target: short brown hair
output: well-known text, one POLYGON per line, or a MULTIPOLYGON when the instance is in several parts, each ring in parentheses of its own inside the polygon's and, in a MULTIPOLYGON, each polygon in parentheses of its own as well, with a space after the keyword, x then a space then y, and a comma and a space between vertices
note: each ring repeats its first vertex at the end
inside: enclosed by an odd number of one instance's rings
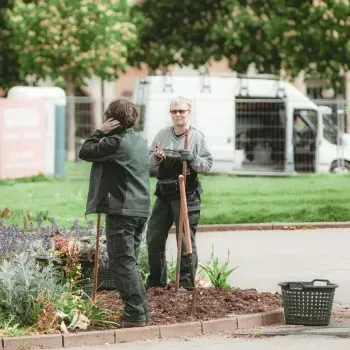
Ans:
POLYGON ((135 105, 130 101, 126 99, 121 98, 110 103, 106 110, 104 114, 106 119, 107 120, 111 118, 119 121, 122 126, 126 128, 132 127, 137 123, 138 117, 138 113, 135 105))

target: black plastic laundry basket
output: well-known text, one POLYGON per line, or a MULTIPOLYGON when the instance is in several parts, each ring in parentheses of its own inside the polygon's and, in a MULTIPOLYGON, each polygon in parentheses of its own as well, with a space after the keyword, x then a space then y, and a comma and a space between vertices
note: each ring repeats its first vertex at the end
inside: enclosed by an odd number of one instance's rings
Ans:
POLYGON ((310 282, 285 282, 279 283, 282 290, 282 296, 286 324, 303 325, 311 325, 324 326, 329 325, 332 308, 335 290, 339 285, 333 284, 328 280, 320 279, 315 279, 310 282), (324 285, 315 285, 315 282, 322 282, 327 283, 324 285))

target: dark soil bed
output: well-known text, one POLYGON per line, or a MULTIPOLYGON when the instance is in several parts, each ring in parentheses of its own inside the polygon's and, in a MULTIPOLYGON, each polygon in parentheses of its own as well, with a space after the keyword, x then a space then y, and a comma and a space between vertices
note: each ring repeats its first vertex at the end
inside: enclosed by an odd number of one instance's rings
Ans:
MULTIPOLYGON (((282 306, 281 296, 277 293, 274 294, 266 292, 259 293, 254 289, 240 289, 230 290, 215 288, 198 289, 197 291, 192 314, 188 315, 192 303, 193 291, 182 290, 176 293, 173 285, 166 288, 151 288, 148 290, 149 304, 151 319, 150 325, 159 325, 193 321, 200 321, 220 318, 234 314, 244 314, 257 313, 275 310, 282 306)), ((112 292, 106 291, 101 293, 101 306, 106 309, 119 310, 122 308, 123 304, 117 292, 112 292)))

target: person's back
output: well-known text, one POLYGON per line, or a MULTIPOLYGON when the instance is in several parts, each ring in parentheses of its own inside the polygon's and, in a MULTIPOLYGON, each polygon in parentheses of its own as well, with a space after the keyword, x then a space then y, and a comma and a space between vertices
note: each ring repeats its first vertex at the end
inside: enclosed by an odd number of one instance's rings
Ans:
POLYGON ((89 193, 86 214, 95 213, 100 213, 124 215, 135 216, 148 216, 150 204, 149 189, 149 174, 148 151, 144 140, 135 132, 133 128, 129 128, 107 136, 115 141, 115 152, 111 154, 102 162, 96 162, 96 159, 89 157, 86 153, 83 148, 80 152, 80 158, 89 161, 95 161, 92 166, 91 170, 90 181, 101 184, 94 187, 90 182, 90 191, 89 193))
POLYGON ((122 99, 112 102, 105 111, 106 121, 94 134, 85 141, 79 154, 80 158, 93 163, 91 170, 89 190, 86 213, 106 213, 106 230, 107 246, 110 272, 115 280, 118 291, 125 304, 124 313, 119 323, 123 327, 145 326, 150 317, 147 302, 147 294, 137 265, 138 255, 142 232, 145 228, 150 206, 149 189, 149 178, 148 149, 144 140, 133 129, 138 117, 135 105, 127 100, 122 99))

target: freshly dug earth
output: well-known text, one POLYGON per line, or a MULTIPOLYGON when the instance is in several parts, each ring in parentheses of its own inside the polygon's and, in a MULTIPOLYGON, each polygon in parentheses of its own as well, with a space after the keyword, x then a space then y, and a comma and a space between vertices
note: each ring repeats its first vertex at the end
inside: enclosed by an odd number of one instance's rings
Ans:
MULTIPOLYGON (((148 290, 149 304, 151 319, 150 325, 158 325, 171 324, 183 322, 209 320, 223 317, 234 314, 244 314, 257 313, 276 310, 282 306, 281 296, 277 293, 274 294, 266 292, 260 293, 253 289, 238 289, 230 290, 215 288, 208 288, 198 289, 196 295, 192 314, 188 315, 192 303, 193 291, 187 291, 182 289, 176 293, 174 287, 171 285, 166 288, 151 288, 148 290)), ((123 304, 117 292, 107 291, 101 293, 101 307, 112 310, 121 310, 123 304)))

